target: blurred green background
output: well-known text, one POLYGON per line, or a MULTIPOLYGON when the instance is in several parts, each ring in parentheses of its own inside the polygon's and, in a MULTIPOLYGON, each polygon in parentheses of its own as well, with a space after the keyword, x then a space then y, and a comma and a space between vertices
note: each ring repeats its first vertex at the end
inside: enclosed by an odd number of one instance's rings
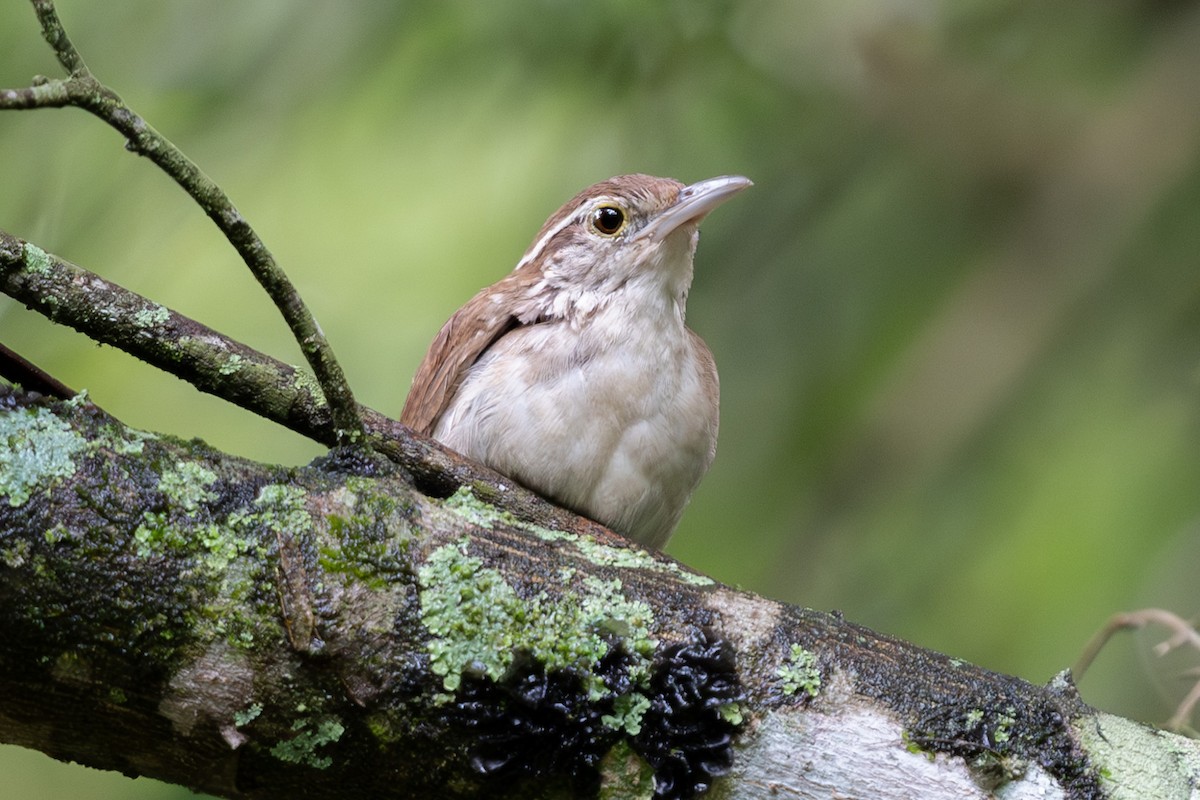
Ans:
MULTIPOLYGON (((668 551, 716 578, 781 600, 843 611, 850 620, 1040 683, 1073 662, 1089 635, 1113 612, 1152 604, 1195 614, 1200 541, 1200 8, 1195 3, 1142 0, 788 0, 627 2, 339 2, 203 0, 60 0, 60 14, 91 67, 229 192, 311 303, 362 402, 397 415, 414 369, 437 328, 470 294, 510 270, 546 216, 582 187, 613 174, 640 170, 690 181, 730 172, 749 175, 757 185, 706 221, 688 319, 715 351, 723 380, 720 454, 668 551)), ((149 163, 126 154, 116 134, 80 111, 0 113, 0 227, 294 364, 301 358, 271 306, 205 217, 149 163)), ((304 463, 320 451, 312 444, 0 299, 0 339, 136 427, 202 438, 226 450, 270 462, 304 463)), ((1164 721, 1187 684, 1149 663, 1154 634, 1116 640, 1080 686, 1092 704, 1149 721, 1164 721)), ((0 771, 13 797, 176 798, 186 790, 68 766, 13 747, 0 749, 0 771)), ((61 75, 25 2, 0 5, 0 85, 25 86, 33 74, 61 75)))

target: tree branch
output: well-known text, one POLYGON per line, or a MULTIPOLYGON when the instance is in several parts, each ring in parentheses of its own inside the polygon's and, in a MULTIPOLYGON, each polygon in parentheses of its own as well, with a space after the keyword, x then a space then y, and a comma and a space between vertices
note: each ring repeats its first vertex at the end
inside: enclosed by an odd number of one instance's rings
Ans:
POLYGON ((64 400, 73 398, 77 393, 55 378, 4 345, 0 343, 0 377, 14 384, 18 384, 31 391, 64 400))
POLYGON ((99 82, 90 71, 68 37, 51 0, 32 0, 44 36, 70 77, 61 81, 38 77, 30 88, 0 90, 0 110, 74 106, 87 111, 117 130, 126 140, 126 149, 150 159, 192 197, 226 237, 279 310, 314 372, 329 408, 336 442, 343 445, 361 441, 363 426, 354 397, 329 344, 311 312, 263 242, 226 195, 199 167, 123 102, 116 92, 99 82))
POLYGON ((644 796, 652 773, 662 797, 684 797, 718 779, 726 797, 994 797, 1002 785, 1007 797, 1162 797, 1200 777, 1198 743, 1095 713, 1079 700, 1065 674, 1046 687, 1033 686, 870 632, 832 615, 791 607, 731 589, 594 526, 581 533, 522 522, 463 491, 444 501, 421 494, 385 461, 334 457, 295 471, 262 466, 190 443, 133 431, 88 405, 0 394, 0 693, 0 738, 99 767, 150 775, 230 798, 577 796, 601 782, 616 796, 644 796), (1139 795, 1114 791, 1136 779, 1139 795))
POLYGON ((0 230, 0 290, 57 323, 124 351, 201 389, 330 446, 336 442, 328 408, 312 375, 297 368, 272 359, 203 325, 0 230))
MULTIPOLYGON (((261 353, 202 324, 0 230, 0 290, 53 321, 72 328, 100 342, 116 347, 205 391, 327 445, 337 444, 329 413, 310 374, 261 353)), ((586 531, 600 527, 556 507, 491 470, 470 461, 365 405, 357 410, 365 422, 368 446, 406 471, 422 491, 443 498, 466 486, 524 520, 586 531)))

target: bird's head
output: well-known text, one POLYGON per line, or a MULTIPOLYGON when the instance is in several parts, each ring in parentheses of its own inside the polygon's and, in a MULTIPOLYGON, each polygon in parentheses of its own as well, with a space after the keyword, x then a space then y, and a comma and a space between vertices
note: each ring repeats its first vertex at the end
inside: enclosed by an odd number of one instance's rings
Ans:
POLYGON ((531 296, 536 293, 550 302, 546 312, 556 317, 589 312, 625 290, 682 304, 692 279, 692 257, 696 246, 699 222, 720 203, 752 184, 742 176, 724 176, 686 185, 672 179, 635 174, 615 177, 596 184, 579 193, 548 219, 516 269, 531 275, 531 296))

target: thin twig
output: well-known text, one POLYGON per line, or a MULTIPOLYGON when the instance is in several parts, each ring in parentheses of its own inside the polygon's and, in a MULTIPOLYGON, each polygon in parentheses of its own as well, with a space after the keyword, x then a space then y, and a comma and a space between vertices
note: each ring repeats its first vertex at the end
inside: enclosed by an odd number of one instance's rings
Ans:
POLYGON ((196 201, 231 243, 282 314, 314 374, 328 404, 335 443, 343 445, 362 441, 364 430, 358 407, 342 370, 317 322, 284 272, 277 265, 274 258, 225 193, 192 162, 180 150, 133 111, 116 94, 93 76, 67 35, 51 0, 32 0, 44 36, 70 77, 62 80, 36 79, 30 88, 0 90, 0 109, 27 109, 72 106, 84 109, 113 127, 126 138, 126 148, 153 161, 196 201))
MULTIPOLYGON (((1153 623, 1171 630, 1171 637, 1154 647, 1154 653, 1161 657, 1180 647, 1187 645, 1200 652, 1200 633, 1193 624, 1174 613, 1163 609, 1148 608, 1136 611, 1114 614, 1106 623, 1088 642, 1072 670, 1072 675, 1076 681, 1080 680, 1103 648, 1115 633, 1124 630, 1137 630, 1153 623)), ((1181 730, 1200 699, 1200 682, 1197 682, 1178 706, 1167 724, 1168 729, 1181 730)))
POLYGON ((1089 641, 1072 669, 1074 680, 1080 680, 1099 653, 1115 633, 1123 630, 1140 629, 1151 623, 1162 625, 1172 631, 1173 636, 1167 643, 1176 642, 1180 645, 1188 642, 1200 650, 1200 636, 1191 624, 1174 613, 1162 609, 1150 608, 1131 612, 1115 613, 1089 641))
POLYGON ((81 56, 70 41, 58 17, 52 0, 31 0, 42 28, 43 36, 56 54, 60 62, 72 76, 91 75, 81 56))
POLYGON ((1178 706, 1175 712, 1165 725, 1169 729, 1179 731, 1184 729, 1196 706, 1200 701, 1200 681, 1197 681, 1178 706))
POLYGON ((202 389, 328 445, 334 442, 329 410, 314 379, 308 372, 273 360, 200 324, 0 230, 0 290, 57 323, 77 330, 98 342, 113 346, 181 378, 202 389))
POLYGON ((0 344, 0 376, 13 383, 18 384, 27 390, 51 397, 68 400, 78 394, 57 379, 3 344, 0 344))

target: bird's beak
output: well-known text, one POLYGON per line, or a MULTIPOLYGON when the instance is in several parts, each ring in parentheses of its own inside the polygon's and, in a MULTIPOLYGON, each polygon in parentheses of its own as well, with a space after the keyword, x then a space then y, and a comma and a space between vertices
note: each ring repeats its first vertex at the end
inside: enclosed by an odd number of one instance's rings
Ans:
POLYGON ((639 238, 647 238, 653 242, 660 242, 673 232, 688 223, 697 223, 715 208, 733 195, 752 185, 750 180, 742 176, 722 176, 698 182, 685 187, 681 190, 675 204, 663 211, 640 231, 639 238))

